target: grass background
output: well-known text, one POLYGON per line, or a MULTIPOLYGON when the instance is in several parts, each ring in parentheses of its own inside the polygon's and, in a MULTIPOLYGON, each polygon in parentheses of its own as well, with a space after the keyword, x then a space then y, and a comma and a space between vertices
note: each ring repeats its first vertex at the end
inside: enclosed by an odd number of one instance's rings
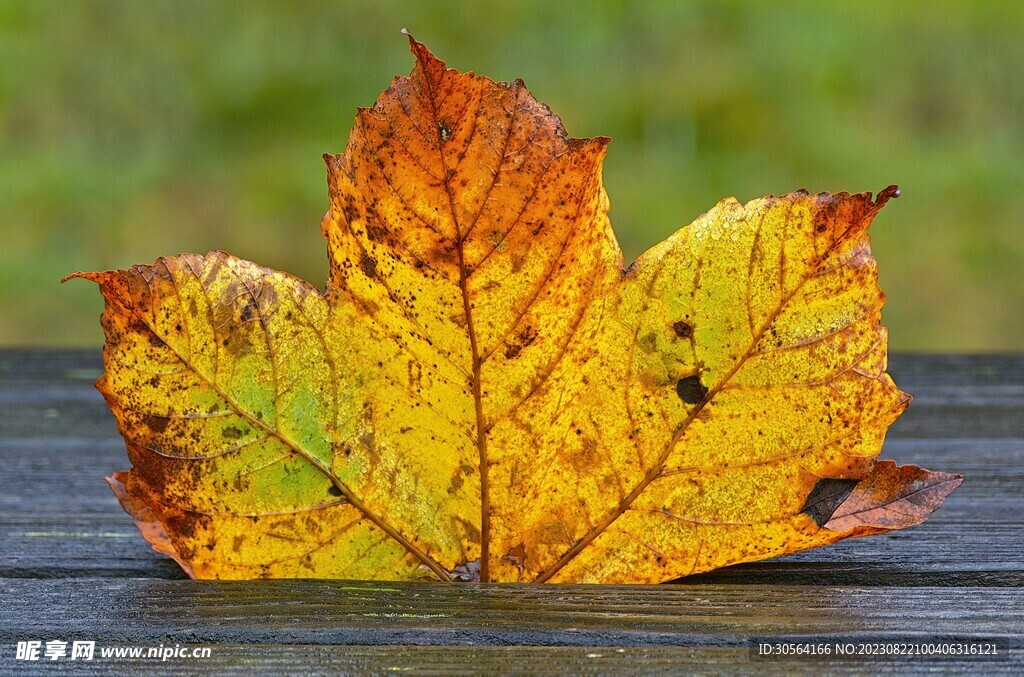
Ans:
POLYGON ((318 224, 328 202, 321 153, 342 151, 357 105, 370 105, 395 74, 408 72, 413 62, 399 29, 406 26, 452 66, 506 80, 523 77, 534 94, 561 115, 572 136, 612 135, 605 175, 615 226, 628 261, 728 195, 744 200, 796 189, 874 191, 897 182, 904 191, 876 220, 873 245, 889 300, 885 313, 892 348, 907 350, 1020 350, 1024 339, 1024 2, 943 2, 443 2, 56 2, 4 0, 0 13, 0 344, 100 345, 100 294, 88 283, 57 284, 68 272, 125 266, 180 252, 219 248, 322 284, 327 264, 318 224))

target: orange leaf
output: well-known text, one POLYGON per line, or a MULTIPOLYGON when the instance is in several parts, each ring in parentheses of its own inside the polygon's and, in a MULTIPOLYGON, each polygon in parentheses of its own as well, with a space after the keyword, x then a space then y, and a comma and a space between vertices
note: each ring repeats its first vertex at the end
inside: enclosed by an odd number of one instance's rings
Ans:
POLYGON ((959 484, 959 477, 876 461, 887 428, 910 402, 886 373, 886 335, 880 321, 883 301, 867 231, 878 210, 899 192, 811 195, 804 191, 747 202, 724 200, 626 267, 611 227, 600 173, 608 139, 570 139, 559 120, 522 85, 453 71, 410 37, 417 65, 357 116, 346 151, 327 160, 330 207, 322 222, 331 266, 326 292, 294 278, 218 252, 161 259, 151 266, 76 275, 98 282, 105 299, 105 374, 97 384, 117 419, 133 468, 108 480, 147 540, 197 578, 303 577, 584 582, 654 582, 919 523, 959 484))

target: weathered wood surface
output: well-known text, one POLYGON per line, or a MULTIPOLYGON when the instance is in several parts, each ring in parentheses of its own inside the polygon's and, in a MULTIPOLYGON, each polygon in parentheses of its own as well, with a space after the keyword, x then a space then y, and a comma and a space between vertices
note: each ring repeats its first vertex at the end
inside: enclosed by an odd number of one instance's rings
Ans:
MULTIPOLYGON (((492 586, 293 581, 218 583, 183 581, 176 565, 152 552, 108 491, 101 477, 128 464, 111 416, 91 384, 102 368, 96 351, 0 350, 0 671, 27 667, 13 660, 16 640, 91 639, 106 645, 208 644, 214 648, 212 659, 170 661, 157 667, 171 673, 185 669, 216 672, 307 669, 312 672, 412 668, 438 673, 468 669, 532 672, 651 672, 780 667, 791 673, 841 667, 873 672, 892 668, 1022 672, 1024 665, 1024 356, 893 356, 890 369, 899 385, 916 396, 912 407, 891 429, 884 456, 965 475, 965 483, 927 524, 899 533, 856 540, 771 561, 728 568, 665 586, 492 586), (806 660, 766 663, 755 660, 748 647, 751 638, 859 641, 936 635, 999 637, 1011 647, 1009 661, 983 664, 969 658, 943 662, 806 660)), ((118 670, 118 662, 62 663, 58 667, 118 670)))

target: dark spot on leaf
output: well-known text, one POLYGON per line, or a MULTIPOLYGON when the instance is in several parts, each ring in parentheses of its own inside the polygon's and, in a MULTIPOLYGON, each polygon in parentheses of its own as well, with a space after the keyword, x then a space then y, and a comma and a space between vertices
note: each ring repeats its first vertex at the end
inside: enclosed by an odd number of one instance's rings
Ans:
POLYGON ((693 332, 691 325, 681 320, 673 323, 673 329, 678 336, 682 338, 688 338, 692 336, 693 332))
POLYGON ((144 420, 145 425, 150 428, 153 432, 162 433, 166 428, 168 424, 168 418, 159 416, 147 415, 144 420))
POLYGON ((691 375, 678 381, 676 387, 677 393, 682 400, 688 404, 695 404, 700 402, 706 395, 708 390, 701 382, 699 376, 695 375, 691 375))
POLYGON ((363 273, 370 279, 375 279, 377 275, 376 261, 364 252, 361 256, 360 261, 360 266, 363 273))
POLYGON ((437 124, 440 136, 442 142, 447 142, 450 138, 452 133, 451 130, 445 122, 444 120, 438 119, 437 124))
POLYGON ((252 298, 248 298, 246 303, 241 312, 241 318, 243 323, 248 321, 254 317, 256 309, 256 305, 252 298))
POLYGON ((511 359, 515 357, 525 348, 532 344, 538 335, 538 331, 531 325, 527 325, 516 333, 515 341, 506 346, 505 355, 507 359, 511 359))
POLYGON ((244 432, 243 430, 234 426, 226 427, 222 432, 222 436, 227 439, 233 440, 237 440, 243 436, 244 432))
POLYGON ((453 476, 448 489, 449 494, 453 494, 463 487, 464 481, 463 477, 461 473, 455 473, 453 476))
POLYGON ((340 488, 332 484, 328 490, 328 493, 332 496, 341 497, 343 494, 340 488))
MULTIPOLYGON (((197 531, 201 530, 210 520, 209 516, 189 514, 185 516, 168 516, 167 521, 168 532, 180 534, 187 541, 193 539, 196 535, 197 531)), ((181 554, 181 548, 176 544, 179 554, 181 554)))
POLYGON ((842 503, 846 500, 858 483, 856 479, 822 478, 817 482, 807 498, 801 512, 811 517, 819 527, 825 524, 842 503))
POLYGON ((375 242, 392 244, 394 239, 387 230, 387 229, 381 226, 374 220, 368 220, 365 226, 366 234, 369 240, 375 242))

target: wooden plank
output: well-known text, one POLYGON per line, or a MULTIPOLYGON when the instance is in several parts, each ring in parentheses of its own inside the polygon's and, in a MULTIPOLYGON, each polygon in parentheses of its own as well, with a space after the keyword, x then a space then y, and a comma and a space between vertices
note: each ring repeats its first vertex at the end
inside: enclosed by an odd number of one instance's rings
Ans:
POLYGON ((375 644, 645 646, 743 646, 749 637, 886 638, 964 634, 1007 638, 1013 648, 1024 649, 1024 609, 1019 588, 869 588, 845 586, 784 586, 762 587, 709 584, 693 586, 560 586, 350 582, 298 580, 207 582, 111 579, 75 580, 2 579, 0 585, 6 601, 0 613, 0 634, 8 641, 57 636, 94 638, 102 642, 141 643, 156 637, 165 642, 371 645, 375 644))
POLYGON ((992 386, 1024 386, 1024 354, 989 354, 967 355, 923 354, 894 353, 889 356, 888 370, 898 384, 913 387, 936 385, 956 385, 981 388, 992 386))
MULTIPOLYGON (((414 646, 248 645, 214 644, 209 659, 172 659, 168 661, 111 658, 100 663, 62 662, 59 667, 63 674, 95 674, 100 669, 119 674, 144 668, 147 675, 215 674, 220 675, 286 674, 291 675, 415 673, 421 675, 481 674, 486 673, 527 675, 690 674, 747 674, 753 671, 805 675, 833 674, 876 675, 883 671, 928 671, 949 674, 1019 675, 1024 669, 1024 654, 1014 651, 1006 661, 986 662, 965 658, 925 661, 907 658, 884 661, 822 659, 752 660, 750 649, 738 647, 570 647, 548 646, 414 646)), ((0 658, 0 671, 25 670, 26 664, 0 658)))
MULTIPOLYGON (((1024 671, 1024 515, 1019 508, 1024 498, 1024 356, 892 356, 891 373, 916 402, 891 431, 884 456, 966 475, 965 484, 929 522, 914 529, 695 576, 671 586, 449 586, 302 581, 223 583, 181 581, 176 565, 150 551, 102 483, 102 475, 126 465, 123 446, 101 398, 90 385, 102 369, 98 351, 0 350, 0 552, 0 634, 6 642, 60 638, 153 645, 160 643, 214 643, 217 650, 210 662, 171 662, 158 667, 172 675, 184 670, 232 674, 260 669, 318 672, 412 668, 435 673, 488 669, 526 673, 739 670, 770 666, 756 662, 746 645, 752 637, 892 639, 945 633, 1002 636, 1014 647, 1010 662, 984 664, 986 673, 1024 671)), ((971 659, 930 664, 796 660, 769 664, 797 674, 831 668, 876 673, 881 665, 977 672, 981 664, 971 659)), ((13 645, 0 645, 0 673, 25 666, 12 662, 13 645)), ((87 668, 114 669, 116 662, 87 668)))

